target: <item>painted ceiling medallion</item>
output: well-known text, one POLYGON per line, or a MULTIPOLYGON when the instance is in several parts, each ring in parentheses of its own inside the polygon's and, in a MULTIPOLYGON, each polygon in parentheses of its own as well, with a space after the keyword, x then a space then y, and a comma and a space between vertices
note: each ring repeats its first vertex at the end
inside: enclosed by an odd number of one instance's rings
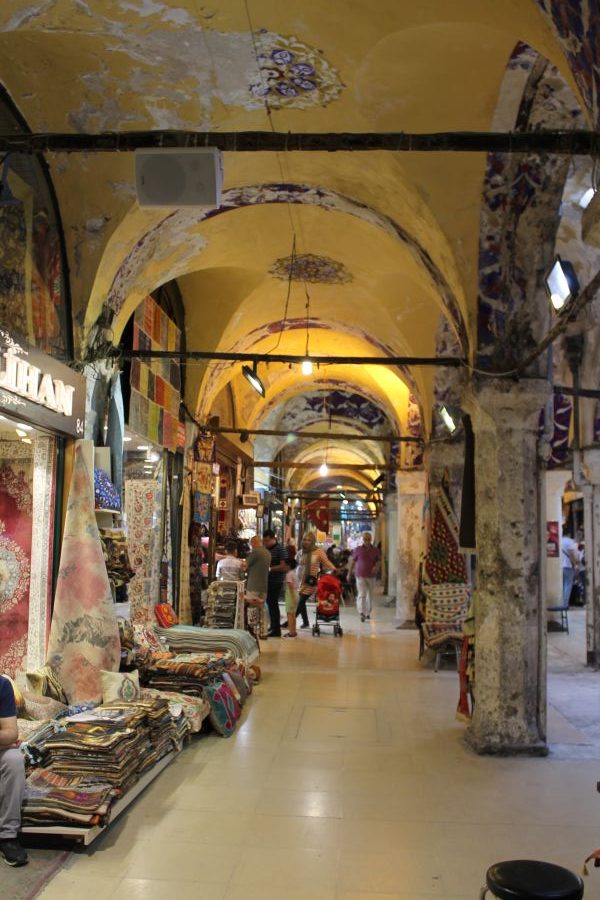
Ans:
POLYGON ((280 279, 287 281, 291 275, 292 280, 314 283, 343 284, 352 281, 352 276, 343 264, 327 257, 310 254, 302 254, 294 257, 290 256, 278 259, 269 270, 271 274, 280 279))
POLYGON ((317 105, 325 105, 338 97, 344 86, 339 77, 337 72, 324 58, 321 51, 311 48, 293 36, 286 37, 261 29, 255 37, 260 76, 249 88, 253 96, 267 99, 272 108, 291 106, 298 108, 307 108, 317 105))

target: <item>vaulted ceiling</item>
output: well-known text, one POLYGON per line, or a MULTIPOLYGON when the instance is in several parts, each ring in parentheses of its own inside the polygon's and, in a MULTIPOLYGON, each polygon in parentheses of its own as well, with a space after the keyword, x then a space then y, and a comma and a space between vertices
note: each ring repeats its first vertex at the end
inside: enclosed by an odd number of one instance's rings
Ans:
MULTIPOLYGON (((68 246, 78 351, 83 354, 90 329, 105 306, 111 310, 116 343, 139 300, 160 285, 177 278, 186 310, 189 349, 303 354, 308 340, 311 355, 388 356, 432 356, 441 351, 471 358, 475 354, 482 194, 486 167, 485 154, 437 153, 252 153, 225 153, 223 203, 221 209, 140 210, 135 196, 131 153, 47 154, 58 197, 68 246), (298 256, 290 279, 290 257, 298 256)), ((491 131, 507 66, 516 44, 523 43, 554 64, 576 97, 582 96, 552 25, 550 3, 512 0, 444 0, 314 3, 224 0, 212 6, 192 0, 4 0, 0 7, 0 78, 32 131, 85 132, 162 129, 315 131, 491 131)), ((201 417, 217 413, 234 426, 290 428, 309 414, 308 398, 337 393, 362 398, 382 415, 386 430, 403 434, 430 433, 434 399, 433 369, 340 365, 322 366, 310 380, 285 363, 260 365, 267 396, 259 400, 242 377, 240 364, 211 363, 188 366, 186 400, 201 417)), ((336 428, 361 433, 369 425, 352 406, 331 430, 330 461, 362 461, 383 462, 382 445, 360 447, 335 441, 336 428)), ((314 444, 288 448, 264 440, 258 449, 310 459, 323 448, 314 444)))

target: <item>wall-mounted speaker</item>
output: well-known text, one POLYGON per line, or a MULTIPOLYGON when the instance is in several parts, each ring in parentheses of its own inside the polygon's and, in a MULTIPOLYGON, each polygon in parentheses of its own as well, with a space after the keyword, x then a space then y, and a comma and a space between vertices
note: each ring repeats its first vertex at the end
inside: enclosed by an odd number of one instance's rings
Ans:
POLYGON ((135 175, 137 199, 141 207, 186 207, 190 206, 215 207, 220 206, 223 175, 221 151, 213 147, 205 148, 167 148, 140 150, 135 151, 135 175))

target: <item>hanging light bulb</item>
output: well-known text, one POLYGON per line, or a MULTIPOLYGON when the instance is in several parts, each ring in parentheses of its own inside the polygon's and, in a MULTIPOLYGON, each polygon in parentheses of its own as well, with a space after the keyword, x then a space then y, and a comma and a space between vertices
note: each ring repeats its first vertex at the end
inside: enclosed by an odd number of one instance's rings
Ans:
POLYGON ((319 468, 319 473, 322 477, 326 477, 328 475, 329 471, 328 467, 326 462, 323 462, 319 468))
POLYGON ((313 364, 310 358, 305 358, 301 364, 301 368, 302 374, 307 376, 312 375, 313 371, 313 364))

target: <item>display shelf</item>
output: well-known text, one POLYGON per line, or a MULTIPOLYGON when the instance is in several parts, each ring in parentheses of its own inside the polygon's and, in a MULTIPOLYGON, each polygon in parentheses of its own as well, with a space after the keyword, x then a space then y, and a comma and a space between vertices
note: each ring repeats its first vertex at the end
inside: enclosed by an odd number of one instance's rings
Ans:
POLYGON ((21 834, 32 834, 54 836, 73 840, 88 847, 97 837, 108 829, 112 823, 166 767, 176 755, 176 751, 173 750, 156 763, 154 767, 144 774, 132 788, 111 807, 109 821, 105 825, 89 826, 66 825, 61 823, 54 825, 26 825, 21 828, 21 834))

